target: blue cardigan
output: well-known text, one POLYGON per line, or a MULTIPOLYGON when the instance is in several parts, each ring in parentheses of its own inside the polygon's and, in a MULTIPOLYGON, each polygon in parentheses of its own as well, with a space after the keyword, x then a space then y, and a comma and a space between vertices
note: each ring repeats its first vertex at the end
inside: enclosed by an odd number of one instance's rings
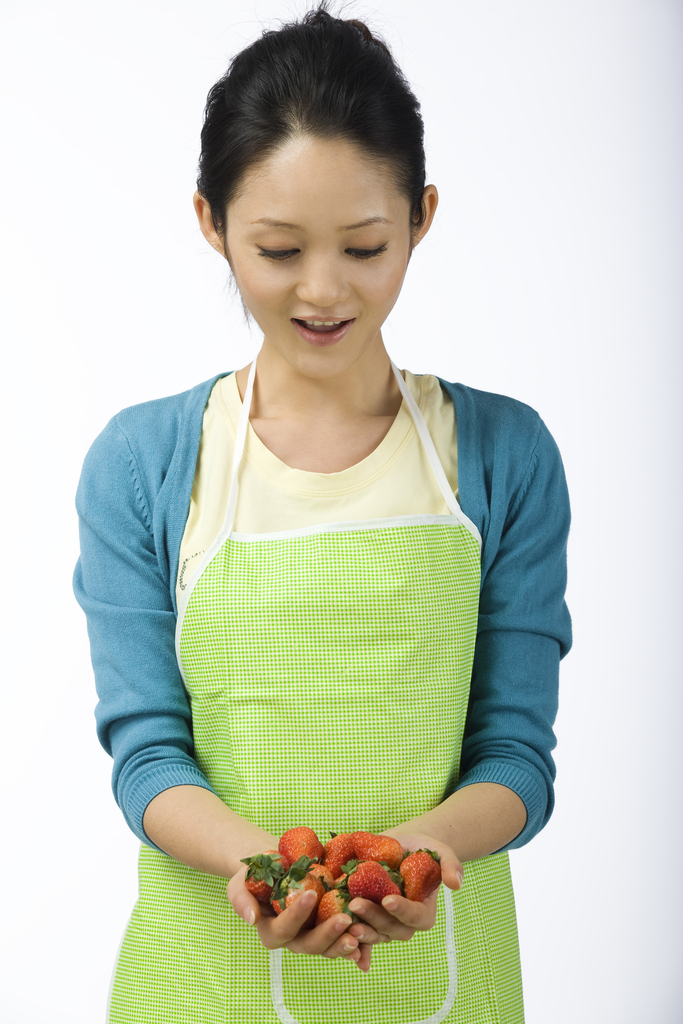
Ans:
MULTIPOLYGON (((176 622, 175 585, 180 547, 188 513, 205 407, 216 377, 181 394, 127 408, 112 419, 92 445, 86 457, 77 494, 82 552, 74 576, 74 592, 87 617, 98 698, 96 719, 99 741, 114 759, 112 788, 129 826, 142 841, 157 850, 142 828, 147 804, 163 790, 186 783, 212 789, 193 758, 192 715, 176 659, 174 644, 176 622)), ((456 405, 460 505, 477 526, 483 539, 479 619, 470 699, 457 788, 481 782, 501 783, 519 794, 527 809, 526 827, 506 849, 524 845, 547 823, 553 809, 553 725, 557 710, 559 662, 571 645, 571 622, 564 602, 569 504, 561 457, 549 432, 534 410, 512 399, 440 381, 456 405)))

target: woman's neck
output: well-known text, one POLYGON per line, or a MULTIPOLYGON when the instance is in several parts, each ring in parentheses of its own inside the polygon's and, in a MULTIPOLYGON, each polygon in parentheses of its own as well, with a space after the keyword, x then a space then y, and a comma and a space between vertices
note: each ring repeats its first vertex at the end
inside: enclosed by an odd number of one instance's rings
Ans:
MULTIPOLYGON (((365 352, 353 363, 339 372, 327 375, 309 374, 293 365, 265 340, 259 354, 250 417, 257 420, 276 419, 306 424, 343 423, 370 417, 395 417, 401 404, 401 395, 382 339, 379 335, 377 343, 365 352)), ((237 382, 241 397, 243 397, 249 370, 248 365, 237 372, 237 382)))
MULTIPOLYGON (((302 373, 265 342, 259 355, 250 418, 251 426, 263 444, 283 462, 293 468, 322 473, 338 472, 358 463, 371 454, 387 434, 401 406, 402 397, 387 354, 380 337, 378 346, 339 373, 322 377, 302 373)), ((236 373, 239 396, 244 397, 249 367, 245 367, 236 373)))

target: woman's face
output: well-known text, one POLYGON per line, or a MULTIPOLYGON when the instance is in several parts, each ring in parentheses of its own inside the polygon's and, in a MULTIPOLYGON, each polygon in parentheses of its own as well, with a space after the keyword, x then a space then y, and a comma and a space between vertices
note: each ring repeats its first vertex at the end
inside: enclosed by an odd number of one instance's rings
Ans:
MULTIPOLYGON (((238 197, 227 206, 225 252, 245 303, 264 334, 264 346, 272 348, 300 374, 323 378, 342 372, 382 345, 380 329, 398 298, 413 245, 423 237, 432 221, 437 201, 436 189, 429 185, 425 191, 426 222, 411 235, 409 201, 396 187, 390 166, 366 156, 356 145, 342 139, 324 140, 303 136, 289 141, 246 174, 238 197)), ((221 253, 224 249, 212 226, 208 208, 198 196, 194 197, 202 231, 221 253)))

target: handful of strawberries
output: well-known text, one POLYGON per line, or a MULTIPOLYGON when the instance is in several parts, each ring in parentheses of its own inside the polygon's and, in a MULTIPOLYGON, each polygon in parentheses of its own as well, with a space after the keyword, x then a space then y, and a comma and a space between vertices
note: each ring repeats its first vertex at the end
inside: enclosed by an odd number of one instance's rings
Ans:
POLYGON ((313 830, 303 826, 288 830, 280 839, 277 850, 271 850, 242 860, 248 867, 245 884, 259 902, 271 905, 276 914, 282 913, 304 890, 314 889, 317 900, 304 927, 312 927, 341 912, 357 919, 347 908, 352 899, 362 897, 380 905, 386 895, 402 895, 411 900, 421 902, 440 886, 441 872, 438 854, 427 849, 409 853, 392 837, 365 832, 333 834, 331 840, 323 846, 313 830))

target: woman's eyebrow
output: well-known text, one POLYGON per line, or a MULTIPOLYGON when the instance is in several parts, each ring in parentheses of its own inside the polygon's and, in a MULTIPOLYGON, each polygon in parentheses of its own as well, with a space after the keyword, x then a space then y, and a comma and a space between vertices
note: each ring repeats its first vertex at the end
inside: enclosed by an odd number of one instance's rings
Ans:
MULTIPOLYGON (((355 230, 375 223, 391 224, 393 222, 381 216, 373 216, 355 224, 339 228, 340 232, 355 230)), ((304 231, 301 227, 290 223, 278 221, 273 219, 264 217, 254 221, 250 224, 262 224, 271 227, 279 227, 299 231, 304 231)))

